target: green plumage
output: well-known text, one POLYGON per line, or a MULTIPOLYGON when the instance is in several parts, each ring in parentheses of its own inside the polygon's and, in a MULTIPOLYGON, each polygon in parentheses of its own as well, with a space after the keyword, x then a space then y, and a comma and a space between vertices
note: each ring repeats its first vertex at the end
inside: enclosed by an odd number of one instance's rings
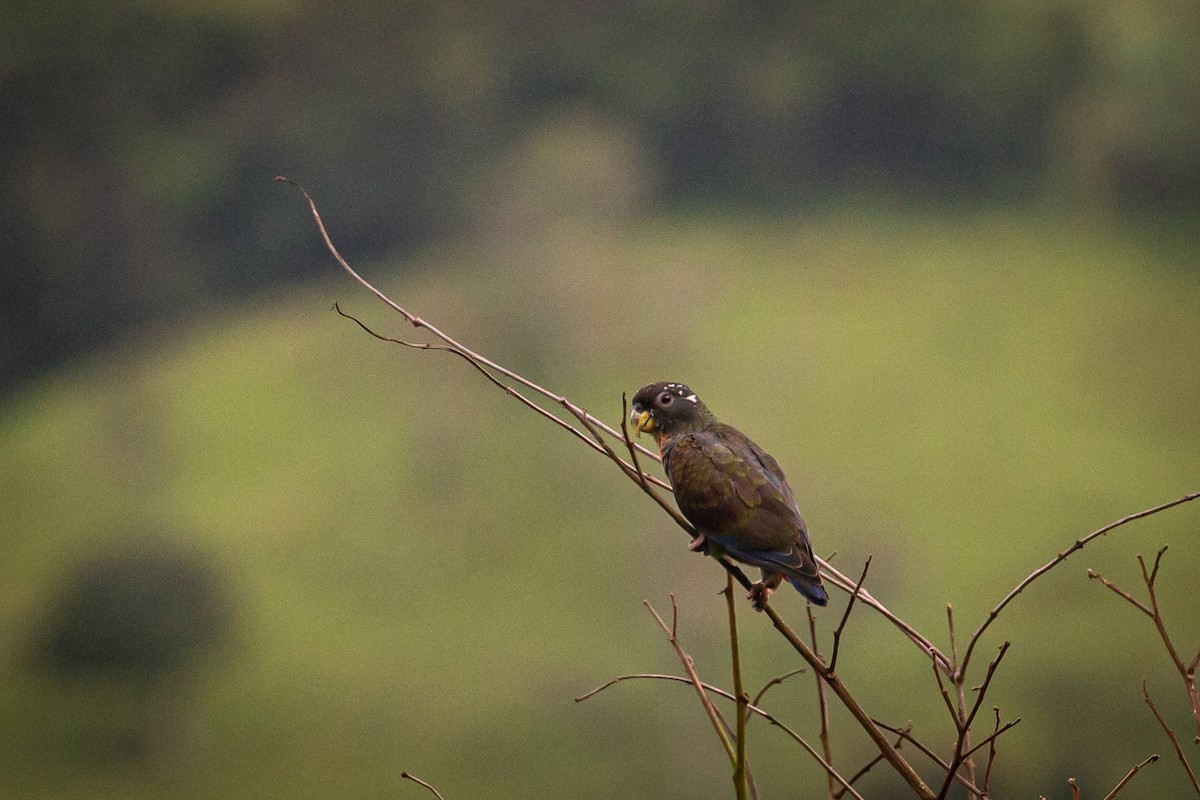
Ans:
POLYGON ((761 568, 762 578, 748 595, 759 609, 783 577, 818 606, 828 602, 815 561, 807 528, 781 468, 773 458, 737 429, 718 421, 693 392, 684 384, 661 382, 642 387, 633 398, 634 421, 638 430, 653 433, 660 447, 665 470, 672 485, 678 507, 703 538, 694 547, 716 546, 737 560, 761 568))

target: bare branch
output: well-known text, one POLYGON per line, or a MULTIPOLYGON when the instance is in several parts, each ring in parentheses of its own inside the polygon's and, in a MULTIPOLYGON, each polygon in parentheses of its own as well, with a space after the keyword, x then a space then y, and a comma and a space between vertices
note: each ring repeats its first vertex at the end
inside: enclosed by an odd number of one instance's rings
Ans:
MULTIPOLYGON (((308 205, 312 216, 327 249, 341 268, 357 282, 402 316, 414 327, 426 330, 452 348, 469 356, 480 364, 512 380, 530 390, 558 404, 568 404, 571 408, 583 411, 565 399, 519 374, 470 350, 430 323, 405 309, 357 273, 344 259, 332 241, 324 225, 315 203, 305 188, 297 182, 279 175, 275 181, 286 183, 300 191, 308 205)), ((589 415, 589 420, 614 438, 620 438, 616 430, 602 421, 589 415)), ((639 445, 639 449, 644 455, 657 461, 658 455, 639 445)))
POLYGON ((989 753, 984 772, 983 785, 983 796, 987 797, 990 790, 990 780, 997 753, 996 744, 996 740, 1000 732, 1001 724, 1001 719, 999 707, 994 707, 995 723, 993 734, 988 742, 989 748, 989 753))
MULTIPOLYGON (((846 791, 859 800, 863 800, 860 794, 851 786, 851 782, 842 777, 806 740, 772 714, 753 703, 747 706, 749 712, 756 714, 778 728, 804 748, 846 791)), ((618 677, 577 698, 576 702, 582 701, 619 682, 634 679, 656 679, 689 684, 694 683, 687 677, 658 674, 633 674, 618 677)), ((736 703, 736 699, 732 693, 707 683, 702 683, 707 691, 736 703)))
POLYGON ((434 794, 439 800, 445 800, 437 789, 427 782, 416 777, 407 772, 402 772, 400 777, 414 782, 424 787, 434 794))
MULTIPOLYGON (((964 753, 964 759, 986 746, 990 745, 989 749, 994 751, 994 745, 997 738, 1001 735, 1014 727, 1021 722, 1021 717, 999 726, 990 734, 982 739, 970 749, 964 753)), ((997 708, 997 720, 999 719, 998 710, 997 708)))

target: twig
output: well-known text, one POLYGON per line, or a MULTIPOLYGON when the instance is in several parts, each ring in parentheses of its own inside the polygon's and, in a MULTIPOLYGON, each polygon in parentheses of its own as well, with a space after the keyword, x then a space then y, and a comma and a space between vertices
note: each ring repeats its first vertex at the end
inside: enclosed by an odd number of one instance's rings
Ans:
POLYGON ((938 795, 939 799, 947 797, 952 784, 953 779, 959 768, 974 750, 969 744, 969 734, 971 727, 985 696, 996 669, 1009 648, 1010 643, 1006 641, 1001 646, 996 657, 990 662, 983 682, 978 688, 978 693, 975 701, 969 713, 961 719, 955 714, 955 723, 958 729, 958 735, 955 746, 954 754, 949 764, 949 771, 938 795))
MULTIPOLYGON (((936 796, 908 761, 899 752, 849 690, 836 673, 829 673, 826 665, 786 623, 768 601, 763 610, 771 620, 775 628, 814 670, 824 677, 827 684, 876 745, 889 763, 922 800, 935 800, 936 796)), ((743 587, 749 589, 749 580, 742 573, 738 582, 744 581, 743 587)))
MULTIPOLYGON (((814 673, 817 691, 818 707, 818 715, 820 726, 819 736, 825 760, 832 764, 832 750, 829 729, 829 713, 824 681, 820 673, 814 673)), ((816 620, 811 604, 806 604, 805 610, 808 622, 813 653, 821 657, 816 629, 816 620)), ((837 787, 831 776, 828 776, 828 789, 831 799, 837 797, 837 787)))
POLYGON ((1142 684, 1144 699, 1157 721, 1169 738, 1179 760, 1187 774, 1198 797, 1200 797, 1200 783, 1184 753, 1178 739, 1173 731, 1168 725, 1157 709, 1148 691, 1147 683, 1144 679, 1142 684))
POLYGON ((915 737, 912 733, 911 725, 901 728, 890 726, 878 720, 874 720, 876 724, 883 729, 901 737, 903 741, 907 741, 913 745, 943 771, 954 776, 954 780, 965 787, 971 793, 978 795, 982 792, 968 779, 964 775, 950 772, 950 765, 939 756, 929 747, 915 737))
POLYGON ((735 735, 736 752, 733 779, 735 786, 735 794, 738 800, 746 800, 748 793, 746 778, 747 755, 746 750, 746 736, 747 708, 750 700, 743 687, 735 601, 732 575, 727 573, 727 585, 723 593, 725 595, 728 615, 733 687, 736 698, 735 735))
POLYGON ((858 597, 870 567, 872 556, 868 555, 861 574, 852 592, 842 617, 833 634, 833 642, 828 671, 834 673, 839 652, 841 636, 846 625, 855 602, 858 597))
POLYGON ((677 626, 677 608, 673 593, 670 597, 672 606, 672 622, 669 627, 647 599, 642 601, 644 605, 654 617, 667 635, 669 641, 681 662, 697 693, 702 705, 714 728, 730 760, 731 764, 735 764, 736 754, 733 744, 723 727, 718 714, 707 694, 703 684, 696 671, 693 659, 679 644, 676 632, 677 626))
POLYGON ((1135 607, 1147 616, 1153 619, 1154 615, 1153 611, 1147 606, 1128 592, 1119 588, 1101 574, 1089 568, 1086 575, 1091 579, 1099 580, 1103 585, 1135 607))
POLYGON ((424 787, 434 794, 439 800, 445 800, 437 789, 427 782, 416 777, 407 772, 402 772, 400 777, 414 782, 424 787))
POLYGON ((989 797, 991 773, 997 754, 995 741, 1000 732, 1001 722, 1000 709, 997 707, 993 707, 995 718, 995 725, 994 730, 989 742, 989 753, 987 762, 985 768, 982 788, 983 792, 983 797, 989 797))
POLYGON ((995 742, 998 737, 1014 727, 1021 722, 1021 718, 1017 718, 998 727, 990 734, 982 739, 971 748, 964 753, 965 758, 981 749, 985 746, 989 746, 993 751, 995 742))
POLYGON ((1141 769, 1149 764, 1156 762, 1159 758, 1158 754, 1152 754, 1144 760, 1130 769, 1129 771, 1102 800, 1112 800, 1124 787, 1141 769))
POLYGON ((770 688, 780 684, 786 679, 798 674, 801 674, 806 671, 804 668, 798 668, 771 679, 761 688, 752 701, 753 705, 760 705, 763 697, 770 688))

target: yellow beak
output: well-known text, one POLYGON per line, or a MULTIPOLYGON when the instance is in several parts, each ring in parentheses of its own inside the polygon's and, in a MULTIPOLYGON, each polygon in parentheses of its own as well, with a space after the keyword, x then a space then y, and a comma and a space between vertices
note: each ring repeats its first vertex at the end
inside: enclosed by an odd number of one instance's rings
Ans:
POLYGON ((634 427, 636 432, 639 437, 642 432, 653 433, 656 429, 654 421, 649 411, 644 411, 639 414, 634 413, 633 418, 634 427))

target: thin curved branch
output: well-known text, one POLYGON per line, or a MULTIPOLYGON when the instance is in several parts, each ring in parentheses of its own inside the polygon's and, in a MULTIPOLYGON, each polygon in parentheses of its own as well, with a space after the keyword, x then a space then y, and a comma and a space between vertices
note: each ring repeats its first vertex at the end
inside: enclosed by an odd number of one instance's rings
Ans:
POLYGON ((1036 569, 1012 589, 989 613, 986 619, 971 636, 961 663, 955 673, 960 675, 965 673, 972 654, 981 636, 1010 602, 1035 580, 1045 574, 1096 538, 1126 524, 1161 512, 1181 504, 1197 499, 1200 495, 1200 491, 1190 493, 1171 501, 1123 517, 1096 530, 1077 540, 1069 547, 1058 554, 1044 565, 1036 569))
MULTIPOLYGON (((563 397, 554 393, 519 374, 469 349, 427 321, 402 307, 356 272, 345 260, 337 249, 327 231, 314 201, 305 188, 299 183, 283 176, 277 176, 274 180, 294 186, 304 197, 327 249, 342 269, 358 283, 407 320, 414 327, 426 330, 452 348, 471 357, 475 361, 540 395, 554 402, 585 414, 591 422, 614 438, 621 438, 616 430, 601 420, 592 416, 563 397)), ((638 445, 640 452, 657 461, 659 456, 643 446, 638 445)))
POLYGON ((414 782, 426 788, 438 798, 438 800, 445 800, 438 790, 430 784, 423 780, 407 772, 402 772, 400 777, 414 782))

